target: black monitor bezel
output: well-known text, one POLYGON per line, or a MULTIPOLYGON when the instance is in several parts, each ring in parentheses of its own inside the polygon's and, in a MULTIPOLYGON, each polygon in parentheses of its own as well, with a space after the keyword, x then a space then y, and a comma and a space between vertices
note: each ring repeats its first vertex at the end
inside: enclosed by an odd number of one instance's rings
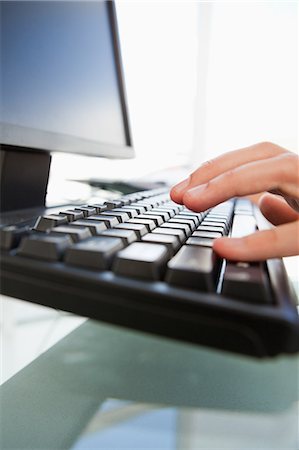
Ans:
POLYGON ((6 151, 11 145, 14 150, 18 147, 21 149, 27 149, 40 150, 48 152, 61 152, 78 154, 99 157, 115 158, 124 159, 135 157, 128 111, 128 105, 124 79, 124 75, 120 47, 120 43, 116 15, 116 9, 113 1, 109 0, 105 2, 108 12, 111 29, 116 68, 118 87, 120 98, 126 144, 120 145, 90 140, 68 135, 41 130, 0 122, 0 143, 6 146, 6 151))

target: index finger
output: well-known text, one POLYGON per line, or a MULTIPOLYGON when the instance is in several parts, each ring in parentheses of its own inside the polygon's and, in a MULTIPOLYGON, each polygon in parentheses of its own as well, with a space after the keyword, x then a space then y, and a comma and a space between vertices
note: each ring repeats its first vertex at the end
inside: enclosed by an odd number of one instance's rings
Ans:
POLYGON ((269 158, 280 154, 287 151, 279 146, 268 142, 264 142, 237 150, 231 151, 204 163, 194 172, 189 177, 189 178, 174 186, 170 193, 172 200, 178 203, 183 203, 183 197, 186 191, 200 184, 206 183, 221 174, 239 166, 250 162, 269 158))

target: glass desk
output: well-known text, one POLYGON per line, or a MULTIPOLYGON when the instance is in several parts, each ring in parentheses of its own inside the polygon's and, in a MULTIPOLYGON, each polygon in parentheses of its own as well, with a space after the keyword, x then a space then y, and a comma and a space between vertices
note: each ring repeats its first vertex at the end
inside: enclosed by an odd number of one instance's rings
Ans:
POLYGON ((3 384, 1 388, 0 446, 2 450, 15 449, 37 449, 112 450, 131 449, 180 450, 215 449, 219 450, 298 449, 298 357, 283 357, 262 361, 174 341, 88 320, 62 339, 3 384))

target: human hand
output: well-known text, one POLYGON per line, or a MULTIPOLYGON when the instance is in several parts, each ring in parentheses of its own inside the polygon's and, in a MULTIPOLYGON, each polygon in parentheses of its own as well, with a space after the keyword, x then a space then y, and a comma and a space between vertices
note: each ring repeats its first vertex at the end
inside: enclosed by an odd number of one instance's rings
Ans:
POLYGON ((231 260, 248 261, 295 255, 299 254, 299 159, 297 155, 271 143, 265 142, 227 153, 203 164, 185 180, 173 187, 171 191, 171 197, 173 201, 182 204, 195 211, 203 211, 233 197, 239 197, 269 191, 259 199, 259 207, 264 215, 275 227, 268 230, 258 231, 242 238, 221 238, 215 239, 213 247, 216 252, 223 257, 231 260))

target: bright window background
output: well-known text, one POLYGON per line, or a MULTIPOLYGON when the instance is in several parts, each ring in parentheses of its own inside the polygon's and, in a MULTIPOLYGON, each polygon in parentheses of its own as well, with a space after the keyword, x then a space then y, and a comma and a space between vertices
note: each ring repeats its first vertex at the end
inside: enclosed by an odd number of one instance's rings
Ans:
POLYGON ((227 150, 241 147, 265 140, 269 140, 293 150, 297 150, 298 111, 298 3, 285 1, 263 1, 259 2, 215 2, 211 4, 211 21, 206 99, 206 119, 205 138, 202 154, 206 159, 227 150))

